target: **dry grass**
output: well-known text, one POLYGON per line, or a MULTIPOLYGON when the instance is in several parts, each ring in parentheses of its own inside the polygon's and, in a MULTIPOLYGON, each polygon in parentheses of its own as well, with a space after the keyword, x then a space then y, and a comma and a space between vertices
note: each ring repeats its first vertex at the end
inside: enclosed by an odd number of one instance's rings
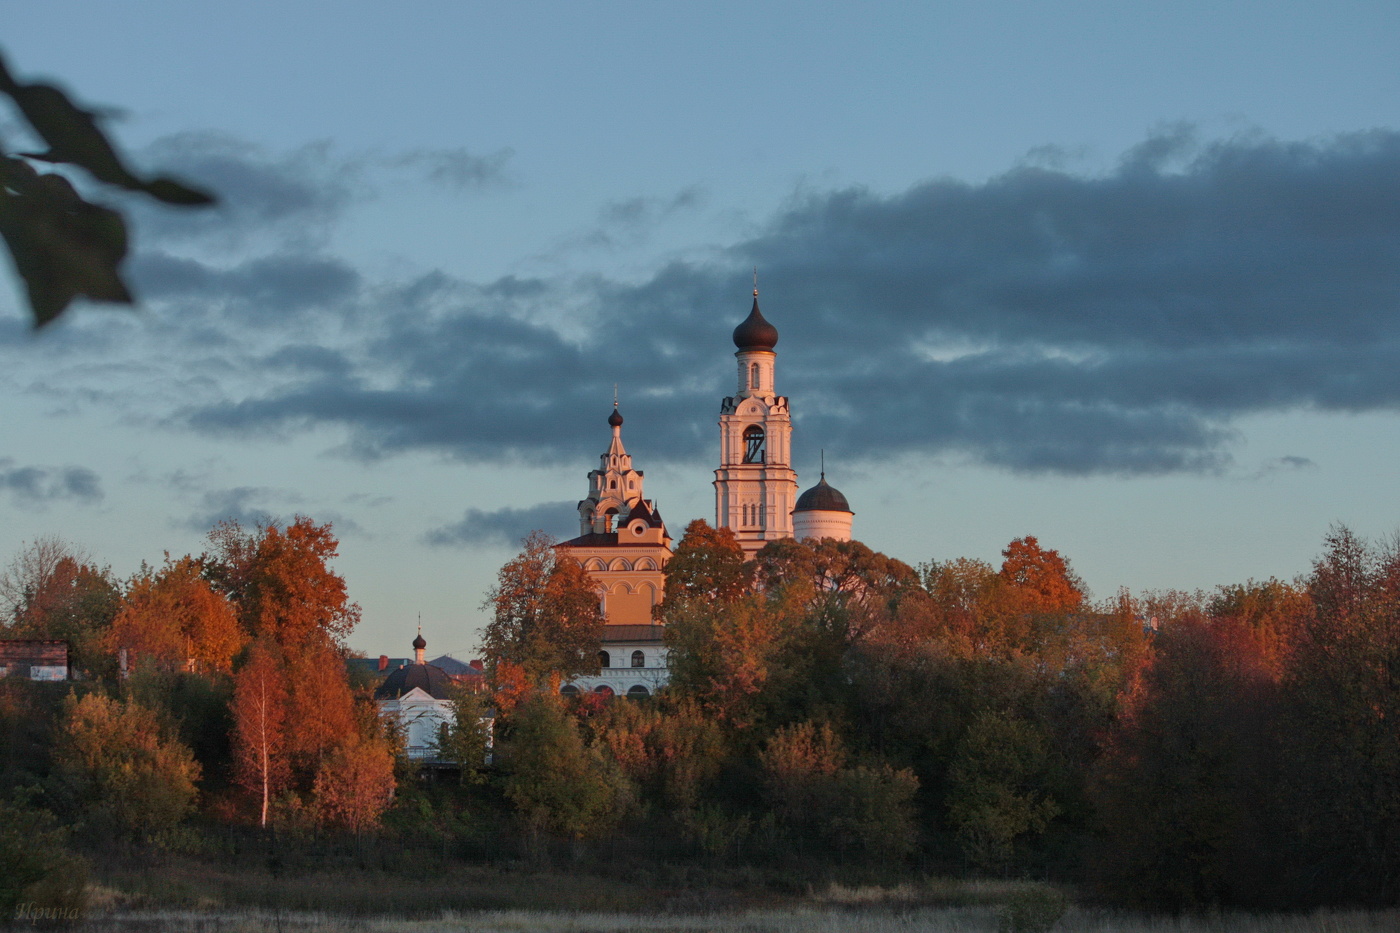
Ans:
MULTIPOLYGON (((927 908, 893 910, 868 907, 812 906, 787 909, 680 915, 591 912, 497 911, 458 913, 450 910, 435 918, 348 917, 322 913, 255 910, 221 911, 120 911, 65 928, 88 933, 302 933, 544 933, 802 933, 989 933, 999 928, 995 910, 992 906, 927 908)), ((1304 915, 1255 915, 1235 913, 1177 917, 1072 909, 1054 929, 1065 933, 1341 933, 1400 930, 1400 912, 1321 912, 1304 915)))
MULTIPOLYGON (((830 886, 820 891, 775 893, 772 889, 650 886, 580 873, 511 871, 465 866, 430 877, 411 878, 368 871, 311 872, 292 878, 273 878, 264 873, 214 869, 206 864, 173 862, 141 871, 107 873, 104 886, 91 889, 91 913, 86 922, 59 924, 64 929, 94 933, 340 933, 709 933, 995 933, 1004 904, 1042 887, 1021 882, 931 879, 888 886, 830 886)), ((1400 911, 1324 912, 1297 915, 1228 913, 1179 917, 1071 907, 1053 930, 1073 933, 1360 933, 1400 930, 1400 911)))

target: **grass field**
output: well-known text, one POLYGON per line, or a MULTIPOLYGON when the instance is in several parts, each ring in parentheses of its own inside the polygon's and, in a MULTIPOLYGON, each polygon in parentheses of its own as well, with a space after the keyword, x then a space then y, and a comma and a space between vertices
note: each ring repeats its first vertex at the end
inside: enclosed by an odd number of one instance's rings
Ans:
POLYGON ((1011 905, 1053 903, 1053 917, 1067 901, 1055 888, 1026 882, 931 879, 892 885, 828 885, 784 892, 769 886, 661 886, 579 872, 534 872, 465 867, 428 877, 341 870, 282 878, 179 860, 160 866, 106 872, 92 890, 87 918, 48 925, 52 928, 97 933, 330 933, 703 933, 721 931, 740 933, 1001 933, 1051 929, 1071 933, 1359 933, 1400 930, 1400 911, 1330 912, 1261 915, 1232 913, 1168 916, 1071 906, 1053 926, 1012 922, 1011 905))
MULTIPOLYGON (((63 928, 98 933, 187 933, 266 933, 273 930, 291 933, 525 933, 808 933, 969 933, 999 930, 999 917, 992 907, 918 908, 905 911, 817 906, 714 914, 638 914, 582 912, 496 911, 460 914, 449 911, 436 918, 349 917, 305 912, 283 913, 260 910, 226 911, 124 911, 108 916, 97 916, 63 928)), ((1330 912, 1305 915, 1273 915, 1221 914, 1175 918, 1119 912, 1081 911, 1073 907, 1053 929, 1065 933, 1300 933, 1362 933, 1400 930, 1400 912, 1330 912)))

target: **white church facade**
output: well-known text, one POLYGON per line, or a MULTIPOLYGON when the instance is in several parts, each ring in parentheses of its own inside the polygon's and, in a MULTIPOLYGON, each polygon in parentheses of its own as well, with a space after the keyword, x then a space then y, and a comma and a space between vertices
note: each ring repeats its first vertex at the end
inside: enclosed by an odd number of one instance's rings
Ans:
MULTIPOLYGON (((664 569, 671 556, 671 539, 654 500, 643 498, 643 472, 634 468, 620 436, 623 419, 616 404, 608 420, 612 439, 597 468, 588 474, 588 496, 579 502, 580 535, 556 546, 583 566, 600 588, 605 624, 597 674, 579 677, 561 687, 564 694, 595 692, 610 696, 647 697, 666 684, 668 673, 664 628, 652 614, 664 595, 664 569)), ((776 393, 776 329, 760 312, 756 287, 751 312, 733 331, 738 376, 736 393, 721 400, 719 465, 715 472, 715 527, 730 527, 749 560, 771 540, 825 538, 850 541, 853 516, 845 497, 826 482, 824 469, 819 483, 798 496, 797 472, 793 469, 791 447, 792 423, 788 398, 776 393)))

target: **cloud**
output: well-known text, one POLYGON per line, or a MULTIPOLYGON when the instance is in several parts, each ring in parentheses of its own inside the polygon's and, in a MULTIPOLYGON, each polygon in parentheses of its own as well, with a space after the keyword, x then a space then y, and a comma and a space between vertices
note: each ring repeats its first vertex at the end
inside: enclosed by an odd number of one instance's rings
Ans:
POLYGON ((361 283, 359 273, 340 260, 316 255, 277 255, 257 257, 225 267, 154 251, 138 254, 131 262, 132 279, 143 298, 152 301, 179 302, 187 306, 190 298, 225 311, 233 309, 248 317, 259 318, 279 317, 289 312, 316 308, 341 307, 354 296, 361 283))
POLYGON ((8 491, 14 504, 21 507, 38 507, 53 501, 66 500, 87 504, 96 504, 104 498, 99 476, 91 470, 80 467, 49 467, 19 466, 12 458, 0 458, 0 489, 8 491))
POLYGON ((1279 472, 1311 471, 1317 469, 1317 464, 1310 458, 1292 455, 1269 459, 1249 478, 1257 480, 1279 472))
POLYGON ((285 498, 285 493, 262 487, 243 486, 204 492, 201 498, 202 509, 181 523, 187 529, 198 532, 206 532, 222 521, 233 521, 246 528, 264 526, 277 519, 275 514, 262 506, 254 505, 255 501, 266 502, 273 499, 285 498))
POLYGON ((543 503, 525 508, 504 508, 489 512, 476 509, 468 509, 460 521, 429 530, 422 539, 429 545, 443 547, 516 545, 533 530, 541 530, 563 537, 571 535, 575 529, 569 524, 568 516, 574 512, 577 503, 573 501, 543 503))
MULTIPOLYGON (((621 384, 627 441, 642 463, 713 457, 717 400, 732 390, 729 331, 746 314, 749 269, 760 267, 764 313, 780 328, 778 387, 793 399, 799 457, 819 446, 848 463, 934 453, 1023 473, 1134 475, 1227 470, 1241 416, 1294 410, 1395 411, 1400 400, 1400 132, 1377 131, 1303 143, 1253 136, 1203 142, 1178 125, 1145 139, 1105 175, 1073 174, 1040 157, 978 185, 938 178, 892 194, 858 188, 801 191, 751 236, 706 259, 667 263, 641 282, 560 276, 467 283, 439 271, 405 283, 369 282, 336 258, 298 249, 222 264, 150 253, 136 262, 139 283, 161 299, 214 308, 264 308, 264 342, 283 336, 287 349, 239 361, 253 389, 188 403, 178 421, 220 435, 299 426, 339 426, 347 432, 346 452, 368 458, 427 449, 470 461, 577 462, 605 445, 612 384, 621 384), (331 309, 342 323, 331 340, 312 342, 287 311, 331 309)), ((604 210, 605 220, 624 228, 685 207, 685 193, 674 198, 621 200, 604 210)), ((334 211, 336 170, 322 168, 304 203, 307 216, 334 211)))
POLYGON ((668 218, 677 213, 702 207, 706 200, 706 193, 699 185, 690 185, 669 197, 641 196, 607 202, 600 212, 600 220, 605 224, 633 227, 653 224, 668 218))
POLYGON ((513 149, 505 148, 486 155, 476 155, 463 148, 449 149, 418 149, 390 159, 388 164, 423 169, 429 181, 463 189, 474 189, 498 186, 509 182, 505 167, 515 153, 513 149))
POLYGON ((362 161, 338 156, 327 143, 313 143, 285 153, 272 153, 259 146, 225 134, 208 132, 187 132, 159 138, 138 153, 137 163, 183 178, 216 194, 219 203, 212 209, 172 210, 139 198, 129 201, 142 240, 189 247, 192 241, 216 247, 244 246, 251 243, 294 242, 308 246, 324 243, 330 228, 356 198, 365 196, 362 161))

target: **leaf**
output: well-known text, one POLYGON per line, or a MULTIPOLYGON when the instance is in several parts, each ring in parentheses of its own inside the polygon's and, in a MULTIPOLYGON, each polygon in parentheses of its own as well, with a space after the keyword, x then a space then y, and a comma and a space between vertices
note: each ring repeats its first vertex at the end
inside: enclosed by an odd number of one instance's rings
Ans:
POLYGON ((41 175, 14 159, 0 158, 0 233, 6 241, 18 271, 26 285, 37 328, 45 326, 62 313, 76 297, 130 304, 133 300, 118 268, 128 249, 125 220, 114 210, 85 202, 66 179, 54 174, 41 175))

